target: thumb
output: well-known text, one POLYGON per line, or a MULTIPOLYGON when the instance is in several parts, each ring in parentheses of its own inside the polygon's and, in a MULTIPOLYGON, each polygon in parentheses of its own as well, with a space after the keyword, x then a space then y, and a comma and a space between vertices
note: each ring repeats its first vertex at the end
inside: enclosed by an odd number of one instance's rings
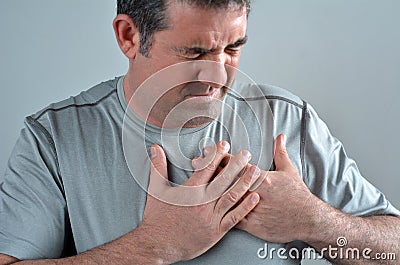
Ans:
POLYGON ((286 149, 286 144, 287 136, 284 134, 280 134, 276 139, 274 147, 274 161, 276 166, 276 170, 279 171, 286 171, 290 170, 294 167, 293 166, 290 159, 286 149))
POLYGON ((162 148, 158 145, 153 145, 150 150, 151 154, 151 158, 149 187, 149 191, 153 191, 154 192, 159 191, 166 187, 166 186, 170 186, 168 179, 167 164, 166 156, 165 153, 162 148))

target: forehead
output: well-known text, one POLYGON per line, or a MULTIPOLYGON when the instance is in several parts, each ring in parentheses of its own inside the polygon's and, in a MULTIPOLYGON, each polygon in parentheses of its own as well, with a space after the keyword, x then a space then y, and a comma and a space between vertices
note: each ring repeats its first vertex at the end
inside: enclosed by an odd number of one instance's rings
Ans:
POLYGON ((171 1, 168 5, 167 12, 169 28, 163 31, 164 34, 174 38, 179 41, 197 42, 192 45, 200 44, 208 46, 214 46, 232 43, 245 36, 247 24, 247 10, 245 5, 240 8, 236 5, 218 8, 199 7, 178 1, 171 1))

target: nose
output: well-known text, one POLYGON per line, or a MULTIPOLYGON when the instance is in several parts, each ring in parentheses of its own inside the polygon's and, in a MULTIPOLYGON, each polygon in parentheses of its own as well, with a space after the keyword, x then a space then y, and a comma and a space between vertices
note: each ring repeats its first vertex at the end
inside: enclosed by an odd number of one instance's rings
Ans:
POLYGON ((225 56, 222 53, 217 55, 210 56, 203 61, 199 61, 200 65, 198 73, 198 81, 202 83, 217 89, 222 88, 227 83, 228 77, 227 71, 225 66, 226 60, 225 56))

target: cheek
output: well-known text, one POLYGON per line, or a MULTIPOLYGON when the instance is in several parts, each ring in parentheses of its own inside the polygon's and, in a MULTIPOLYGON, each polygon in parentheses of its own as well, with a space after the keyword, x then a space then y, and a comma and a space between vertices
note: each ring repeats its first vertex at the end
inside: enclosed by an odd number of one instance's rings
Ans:
POLYGON ((162 53, 157 50, 156 50, 151 53, 150 54, 150 58, 145 58, 145 62, 141 66, 147 68, 147 71, 153 74, 158 72, 170 66, 179 62, 171 56, 167 55, 169 54, 162 53))
POLYGON ((229 64, 233 67, 237 68, 239 64, 241 53, 241 52, 235 56, 231 57, 232 58, 231 60, 231 64, 229 64))
POLYGON ((228 79, 231 80, 235 77, 239 63, 240 56, 235 56, 230 58, 232 59, 226 65, 226 70, 228 75, 228 79))
POLYGON ((235 74, 237 67, 238 69, 240 58, 240 54, 237 54, 237 55, 229 57, 229 60, 227 60, 226 65, 227 66, 226 68, 228 72, 229 75, 234 74, 235 74))

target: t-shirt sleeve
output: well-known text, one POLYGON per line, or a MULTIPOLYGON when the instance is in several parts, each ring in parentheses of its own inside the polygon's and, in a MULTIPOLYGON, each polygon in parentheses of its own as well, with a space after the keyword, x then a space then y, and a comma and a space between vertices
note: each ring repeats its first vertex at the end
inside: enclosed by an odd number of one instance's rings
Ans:
POLYGON ((64 246, 66 207, 62 182, 59 175, 56 151, 50 134, 42 125, 29 116, 25 121, 25 126, 22 130, 10 158, 2 181, 0 185, 0 253, 10 255, 22 260, 60 257, 64 246))
POLYGON ((304 151, 304 179, 313 193, 324 201, 338 209, 350 214, 359 216, 378 215, 400 215, 399 211, 385 198, 384 194, 364 178, 360 173, 355 162, 347 156, 342 143, 332 136, 324 122, 318 116, 312 107, 308 106, 306 121, 304 151))

